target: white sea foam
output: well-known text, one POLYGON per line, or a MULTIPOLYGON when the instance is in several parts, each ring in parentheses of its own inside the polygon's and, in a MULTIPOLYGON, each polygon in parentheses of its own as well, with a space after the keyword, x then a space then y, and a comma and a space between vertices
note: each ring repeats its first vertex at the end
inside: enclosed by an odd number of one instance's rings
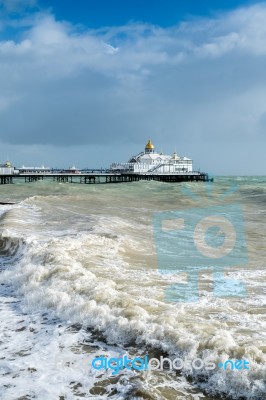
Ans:
MULTIPOLYGON (((237 299, 224 299, 214 298, 211 292, 212 277, 207 273, 203 275, 201 296, 199 302, 170 304, 165 302, 163 294, 165 287, 178 281, 178 277, 160 274, 156 267, 156 256, 153 244, 149 211, 143 206, 140 213, 137 206, 130 216, 127 206, 118 213, 101 200, 101 213, 94 204, 86 208, 85 199, 81 204, 57 205, 54 197, 48 197, 44 202, 42 198, 31 198, 7 215, 3 224, 2 237, 9 240, 19 239, 20 258, 13 258, 14 263, 2 272, 2 279, 7 284, 11 284, 21 300, 21 309, 27 313, 26 320, 32 316, 42 324, 40 314, 49 312, 49 317, 62 321, 50 326, 48 336, 42 331, 26 357, 37 357, 46 340, 44 359, 53 353, 59 361, 61 356, 59 335, 60 331, 65 343, 63 354, 63 365, 71 361, 75 367, 66 371, 66 366, 59 372, 55 373, 49 363, 44 365, 39 376, 29 389, 29 393, 37 386, 42 390, 51 390, 52 395, 59 395, 71 381, 81 383, 86 392, 92 389, 99 376, 95 377, 91 371, 87 373, 79 366, 80 358, 73 355, 71 349, 90 335, 86 329, 105 338, 106 343, 105 353, 119 356, 128 344, 135 353, 148 351, 166 353, 173 357, 201 358, 210 357, 216 362, 230 358, 249 359, 251 371, 225 371, 221 369, 206 372, 184 369, 183 374, 194 378, 198 386, 211 394, 219 394, 236 399, 262 399, 265 393, 265 351, 263 334, 266 330, 263 318, 263 290, 262 279, 266 279, 264 267, 254 269, 252 259, 250 266, 239 271, 228 270, 229 276, 243 279, 253 296, 237 299), (81 323, 82 329, 68 338, 67 326, 81 323), (39 382, 43 373, 48 378, 49 386, 43 385, 39 382), (55 389, 55 377, 62 381, 62 385, 55 389), (49 211, 53 209, 53 216, 49 218, 49 211), (61 322, 63 329, 57 328, 61 322)), ((119 397, 130 390, 131 378, 124 370, 115 385, 119 397)), ((7 308, 3 317, 13 319, 17 327, 16 315, 7 308)), ((15 381, 21 395, 25 393, 22 382, 25 376, 15 381)), ((137 383, 143 389, 151 390, 148 376, 145 381, 137 383)), ((179 383, 180 397, 188 392, 189 388, 179 383)), ((18 347, 16 334, 7 352, 18 347)), ((165 385, 169 376, 165 375, 160 384, 165 385)), ((40 391, 36 395, 41 399, 45 392, 40 391)), ((27 336, 22 349, 27 349, 27 336)), ((158 377, 156 387, 159 391, 160 381, 158 377)), ((173 376, 170 385, 179 378, 173 376)), ((18 357, 18 366, 24 361, 18 357)), ((26 335, 26 328, 20 335, 26 335)), ((28 319, 26 325, 32 323, 28 319)), ((257 247, 252 240, 252 246, 257 247)))

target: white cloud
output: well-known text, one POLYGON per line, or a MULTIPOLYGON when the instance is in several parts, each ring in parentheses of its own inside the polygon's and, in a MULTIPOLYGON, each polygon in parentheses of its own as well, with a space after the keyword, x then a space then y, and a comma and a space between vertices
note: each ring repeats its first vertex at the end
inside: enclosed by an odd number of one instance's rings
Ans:
POLYGON ((54 20, 53 16, 46 16, 44 15, 37 19, 35 24, 30 31, 25 35, 31 40, 33 44, 40 45, 50 46, 57 45, 66 45, 69 39, 68 32, 69 28, 70 29, 66 23, 62 23, 54 20))
POLYGON ((51 14, 37 14, 26 23, 21 41, 8 40, 0 42, 0 115, 2 128, 2 141, 14 144, 56 145, 113 144, 122 144, 128 141, 138 144, 151 135, 167 151, 163 143, 167 140, 198 159, 204 153, 207 157, 206 142, 213 153, 217 143, 229 143, 244 146, 249 150, 251 141, 263 139, 262 129, 266 108, 266 6, 261 4, 220 15, 215 19, 199 19, 168 28, 163 28, 142 24, 131 24, 127 26, 106 28, 101 30, 80 30, 70 24, 56 20, 51 14))
POLYGON ((221 55, 231 51, 240 51, 258 55, 266 54, 266 6, 261 4, 246 8, 240 9, 227 15, 227 19, 222 17, 217 20, 214 20, 211 25, 212 36, 207 43, 203 44, 203 48, 209 50, 210 54, 221 55))

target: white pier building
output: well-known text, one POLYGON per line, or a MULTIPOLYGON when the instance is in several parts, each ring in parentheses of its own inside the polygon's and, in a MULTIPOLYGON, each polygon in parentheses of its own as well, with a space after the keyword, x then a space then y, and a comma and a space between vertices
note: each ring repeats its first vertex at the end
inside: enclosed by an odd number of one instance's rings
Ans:
POLYGON ((14 172, 14 168, 11 164, 9 160, 7 160, 5 164, 0 164, 0 175, 12 175, 14 172))
POLYGON ((193 163, 192 159, 185 157, 179 157, 175 151, 172 155, 165 155, 162 153, 157 153, 151 140, 148 140, 144 152, 142 150, 138 155, 131 157, 127 163, 115 163, 111 164, 110 169, 113 171, 118 171, 126 173, 145 174, 154 174, 173 175, 191 173, 193 170, 193 163))

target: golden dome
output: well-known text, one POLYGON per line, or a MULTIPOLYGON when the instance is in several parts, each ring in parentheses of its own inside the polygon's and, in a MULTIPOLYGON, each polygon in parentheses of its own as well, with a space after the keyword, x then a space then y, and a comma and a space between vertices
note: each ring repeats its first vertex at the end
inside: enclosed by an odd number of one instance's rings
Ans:
POLYGON ((146 143, 145 149, 154 149, 154 145, 152 143, 150 139, 149 138, 147 145, 146 143))

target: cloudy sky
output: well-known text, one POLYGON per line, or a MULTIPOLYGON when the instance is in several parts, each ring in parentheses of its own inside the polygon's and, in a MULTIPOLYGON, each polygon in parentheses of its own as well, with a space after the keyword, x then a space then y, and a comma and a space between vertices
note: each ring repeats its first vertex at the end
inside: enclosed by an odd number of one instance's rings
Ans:
POLYGON ((15 165, 45 165, 62 167, 74 164, 79 167, 104 167, 115 161, 127 161, 130 156, 142 150, 148 138, 153 140, 157 150, 170 154, 176 148, 178 154, 193 158, 195 168, 221 175, 232 174, 266 174, 266 2, 223 0, 211 1, 175 0, 67 0, 0 0, 0 162, 6 161, 7 155, 15 165))

